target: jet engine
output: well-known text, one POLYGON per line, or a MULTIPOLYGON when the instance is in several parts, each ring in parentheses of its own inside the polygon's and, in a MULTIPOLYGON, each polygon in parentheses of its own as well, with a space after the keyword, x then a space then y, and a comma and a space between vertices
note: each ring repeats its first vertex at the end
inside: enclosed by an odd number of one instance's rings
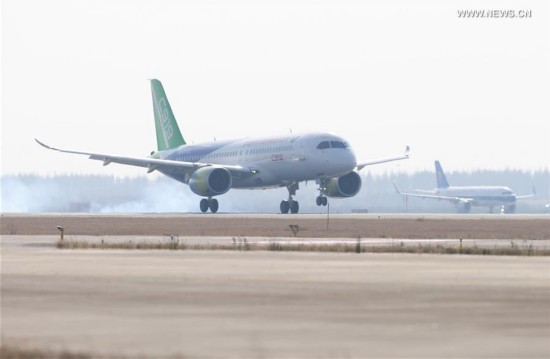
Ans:
POLYGON ((226 169, 222 167, 216 167, 210 166, 200 168, 192 174, 189 180, 189 187, 194 193, 200 196, 209 197, 224 194, 232 187, 232 177, 230 172, 226 169))
POLYGON ((362 182, 360 177, 357 172, 351 172, 343 176, 332 178, 327 181, 324 185, 324 190, 323 188, 322 193, 329 197, 340 198, 352 197, 356 195, 361 188, 362 182))

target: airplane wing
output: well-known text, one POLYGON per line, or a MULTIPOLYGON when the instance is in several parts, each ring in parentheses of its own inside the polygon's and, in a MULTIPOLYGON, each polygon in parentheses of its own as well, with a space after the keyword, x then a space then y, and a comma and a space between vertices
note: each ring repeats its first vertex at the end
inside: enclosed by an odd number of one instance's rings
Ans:
POLYGON ((536 195, 536 191, 535 186, 533 186, 532 193, 528 195, 516 195, 516 199, 525 199, 534 197, 536 195))
POLYGON ((445 196, 434 194, 426 194, 411 192, 403 192, 399 190, 399 189, 395 183, 393 183, 395 189, 398 194, 422 198, 428 198, 442 200, 446 200, 450 201, 454 203, 460 203, 464 204, 469 203, 473 201, 473 198, 461 197, 445 196))
MULTIPOLYGON (((103 161, 103 166, 113 163, 142 167, 147 168, 147 174, 156 170, 167 171, 174 173, 188 174, 192 173, 199 168, 209 166, 214 166, 214 164, 195 162, 188 162, 148 158, 141 158, 121 156, 87 152, 60 149, 49 146, 41 142, 35 138, 35 141, 40 145, 48 149, 66 153, 90 156, 89 159, 103 161)), ((255 173, 255 169, 247 168, 242 166, 224 165, 216 165, 216 166, 225 168, 230 171, 232 175, 239 176, 250 175, 255 173)))
POLYGON ((387 162, 400 160, 407 159, 411 156, 409 154, 410 150, 410 146, 406 146, 405 151, 406 152, 402 155, 390 157, 376 159, 368 161, 361 162, 357 164, 357 170, 359 171, 363 169, 365 167, 371 165, 383 163, 387 162))

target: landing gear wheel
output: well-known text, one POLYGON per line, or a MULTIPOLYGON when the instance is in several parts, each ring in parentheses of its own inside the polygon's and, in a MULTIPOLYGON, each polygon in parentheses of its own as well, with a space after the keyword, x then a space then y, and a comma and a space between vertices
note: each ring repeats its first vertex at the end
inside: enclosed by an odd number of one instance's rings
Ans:
POLYGON ((202 213, 204 213, 208 211, 209 205, 209 201, 207 199, 203 198, 200 202, 200 209, 202 213))
POLYGON ((218 200, 216 199, 212 199, 209 206, 212 213, 216 213, 218 211, 219 205, 218 200))
POLYGON ((287 214, 289 212, 290 206, 289 202, 285 200, 282 200, 280 204, 280 210, 282 214, 287 214))
POLYGON ((327 206, 328 202, 328 201, 327 197, 322 196, 318 196, 316 199, 316 204, 319 206, 327 206))
POLYGON ((294 214, 298 213, 299 211, 299 203, 297 201, 293 201, 289 203, 290 207, 290 212, 294 214))
POLYGON ((293 182, 295 183, 292 183, 287 186, 288 194, 288 200, 283 200, 280 205, 280 207, 281 213, 286 214, 290 211, 292 213, 298 213, 299 209, 299 205, 298 202, 293 199, 293 196, 296 195, 296 190, 299 189, 299 183, 297 182, 293 182))

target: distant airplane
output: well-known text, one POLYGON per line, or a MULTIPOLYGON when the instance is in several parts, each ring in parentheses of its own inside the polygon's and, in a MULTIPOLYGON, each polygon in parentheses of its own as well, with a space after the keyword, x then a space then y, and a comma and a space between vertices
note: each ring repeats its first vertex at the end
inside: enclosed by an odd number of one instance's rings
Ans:
POLYGON ((325 133, 290 134, 286 136, 255 138, 246 138, 237 140, 219 141, 188 145, 183 138, 160 80, 152 79, 151 84, 158 150, 152 152, 148 158, 138 158, 59 149, 51 147, 35 139, 42 146, 49 149, 67 153, 86 155, 91 159, 103 161, 103 166, 113 163, 143 167, 147 168, 147 173, 158 171, 180 182, 187 184, 194 193, 205 198, 200 201, 200 211, 217 213, 219 207, 218 200, 212 197, 226 193, 231 189, 260 189, 280 187, 288 187, 288 199, 281 201, 280 206, 281 213, 299 213, 299 204, 293 197, 299 188, 299 181, 315 181, 319 186, 319 195, 316 199, 316 204, 326 206, 328 202, 326 197, 343 198, 355 196, 361 188, 361 178, 357 172, 369 165, 410 158, 408 145, 405 154, 401 155, 357 163, 355 155, 348 143, 340 137, 325 133))
POLYGON ((472 206, 479 207, 489 207, 491 214, 495 206, 501 207, 504 213, 514 213, 516 209, 516 200, 526 198, 533 197, 535 189, 531 195, 517 196, 509 187, 499 186, 468 186, 456 187, 450 186, 447 180, 439 161, 435 161, 437 188, 430 190, 415 190, 415 192, 401 192, 394 182, 394 186, 397 192, 401 195, 450 201, 456 205, 459 212, 467 213, 470 212, 472 206))

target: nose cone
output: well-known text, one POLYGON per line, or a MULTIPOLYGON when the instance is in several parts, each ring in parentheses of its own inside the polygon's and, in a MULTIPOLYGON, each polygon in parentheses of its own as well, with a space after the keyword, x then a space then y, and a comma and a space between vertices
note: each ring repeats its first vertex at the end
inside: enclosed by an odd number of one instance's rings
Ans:
POLYGON ((343 163, 344 161, 345 166, 349 168, 351 170, 350 171, 354 169, 355 168, 357 163, 355 153, 349 148, 348 147, 343 163))
POLYGON ((315 134, 312 138, 312 150, 311 163, 316 172, 317 176, 326 177, 336 177, 348 174, 355 169, 357 163, 355 153, 346 141, 342 138, 328 134, 315 134))

